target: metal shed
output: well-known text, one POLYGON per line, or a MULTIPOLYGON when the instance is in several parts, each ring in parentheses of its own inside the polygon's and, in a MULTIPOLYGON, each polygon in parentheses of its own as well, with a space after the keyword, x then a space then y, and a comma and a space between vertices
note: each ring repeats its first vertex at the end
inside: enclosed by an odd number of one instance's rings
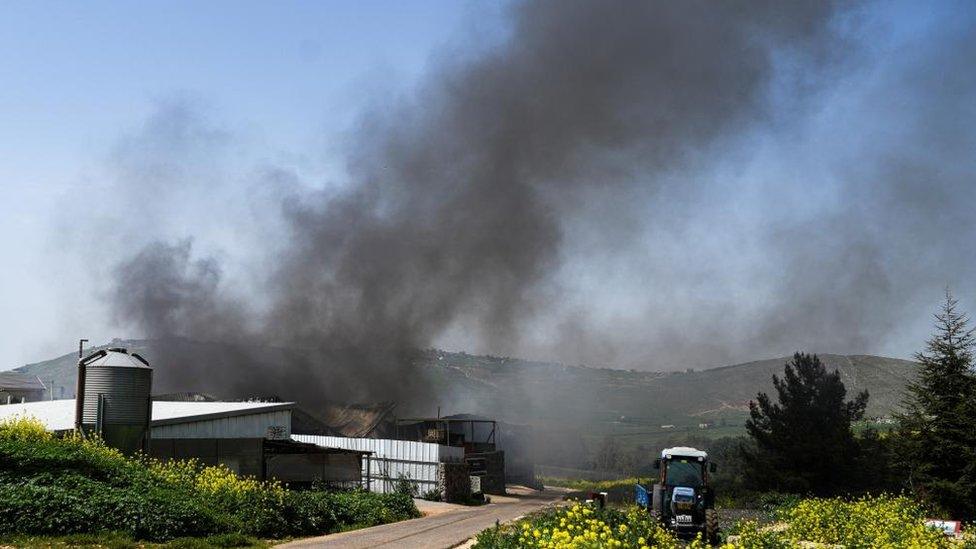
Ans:
POLYGON ((368 453, 370 457, 362 462, 362 475, 366 478, 370 490, 380 493, 394 492, 399 478, 409 479, 422 492, 437 488, 441 481, 439 476, 442 463, 463 463, 464 452, 461 448, 421 442, 399 440, 309 435, 292 435, 293 440, 326 448, 341 448, 368 453))
POLYGON ((11 371, 0 372, 0 404, 7 404, 38 401, 42 399, 46 388, 38 377, 11 371))

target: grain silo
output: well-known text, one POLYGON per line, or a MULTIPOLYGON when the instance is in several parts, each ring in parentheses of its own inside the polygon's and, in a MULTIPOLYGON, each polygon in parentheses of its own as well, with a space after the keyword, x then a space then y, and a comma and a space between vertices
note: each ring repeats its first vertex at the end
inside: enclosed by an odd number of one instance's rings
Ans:
POLYGON ((97 434, 109 445, 130 454, 147 449, 152 402, 151 397, 152 370, 146 360, 136 353, 129 353, 125 348, 110 348, 98 351, 79 361, 76 412, 76 427, 82 430, 86 436, 97 434))

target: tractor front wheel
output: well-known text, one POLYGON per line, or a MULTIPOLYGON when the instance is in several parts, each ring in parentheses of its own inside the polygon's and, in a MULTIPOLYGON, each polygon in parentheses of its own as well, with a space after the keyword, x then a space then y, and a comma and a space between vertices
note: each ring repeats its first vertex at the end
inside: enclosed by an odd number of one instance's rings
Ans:
POLYGON ((719 524, 718 515, 715 509, 706 509, 705 514, 705 530, 707 542, 712 545, 717 545, 719 540, 719 524))

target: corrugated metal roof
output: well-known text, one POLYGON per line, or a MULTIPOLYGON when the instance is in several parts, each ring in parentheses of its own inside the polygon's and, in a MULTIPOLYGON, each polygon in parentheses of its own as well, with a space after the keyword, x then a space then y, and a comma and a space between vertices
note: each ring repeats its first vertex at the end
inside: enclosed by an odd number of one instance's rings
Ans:
POLYGON ((219 399, 207 393, 191 392, 176 392, 172 393, 156 394, 152 396, 152 401, 161 401, 204 402, 212 402, 219 401, 219 399))
POLYGON ((254 413, 262 413, 274 410, 291 409, 296 405, 292 402, 277 403, 259 402, 188 402, 154 401, 152 412, 152 424, 171 424, 238 415, 246 415, 254 413))
POLYGON ((38 377, 13 371, 0 372, 0 390, 46 390, 45 385, 40 381, 38 377))
MULTIPOLYGON (((280 409, 292 409, 295 403, 233 402, 172 402, 158 401, 153 403, 152 412, 152 425, 162 425, 237 415, 246 415, 280 409)), ((69 430, 74 427, 75 413, 75 399, 44 401, 18 404, 0 405, 0 420, 15 417, 32 417, 41 421, 50 430, 56 431, 69 430)))
POLYGON ((322 421, 330 428, 343 436, 352 437, 360 437, 375 436, 374 432, 381 422, 390 420, 396 403, 391 401, 374 404, 342 404, 332 403, 325 406, 320 417, 322 421))

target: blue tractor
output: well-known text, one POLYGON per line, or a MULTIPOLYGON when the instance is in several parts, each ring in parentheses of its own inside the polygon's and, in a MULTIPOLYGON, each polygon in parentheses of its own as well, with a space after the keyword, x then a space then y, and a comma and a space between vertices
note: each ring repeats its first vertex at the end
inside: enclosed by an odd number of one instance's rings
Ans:
POLYGON ((714 507, 715 501, 714 491, 710 485, 710 475, 716 471, 716 465, 709 462, 706 452, 688 447, 676 447, 663 450, 660 458, 655 460, 654 468, 659 471, 658 481, 649 487, 639 482, 636 486, 636 503, 652 514, 665 526, 683 537, 701 533, 710 544, 718 543, 718 517, 714 507))

